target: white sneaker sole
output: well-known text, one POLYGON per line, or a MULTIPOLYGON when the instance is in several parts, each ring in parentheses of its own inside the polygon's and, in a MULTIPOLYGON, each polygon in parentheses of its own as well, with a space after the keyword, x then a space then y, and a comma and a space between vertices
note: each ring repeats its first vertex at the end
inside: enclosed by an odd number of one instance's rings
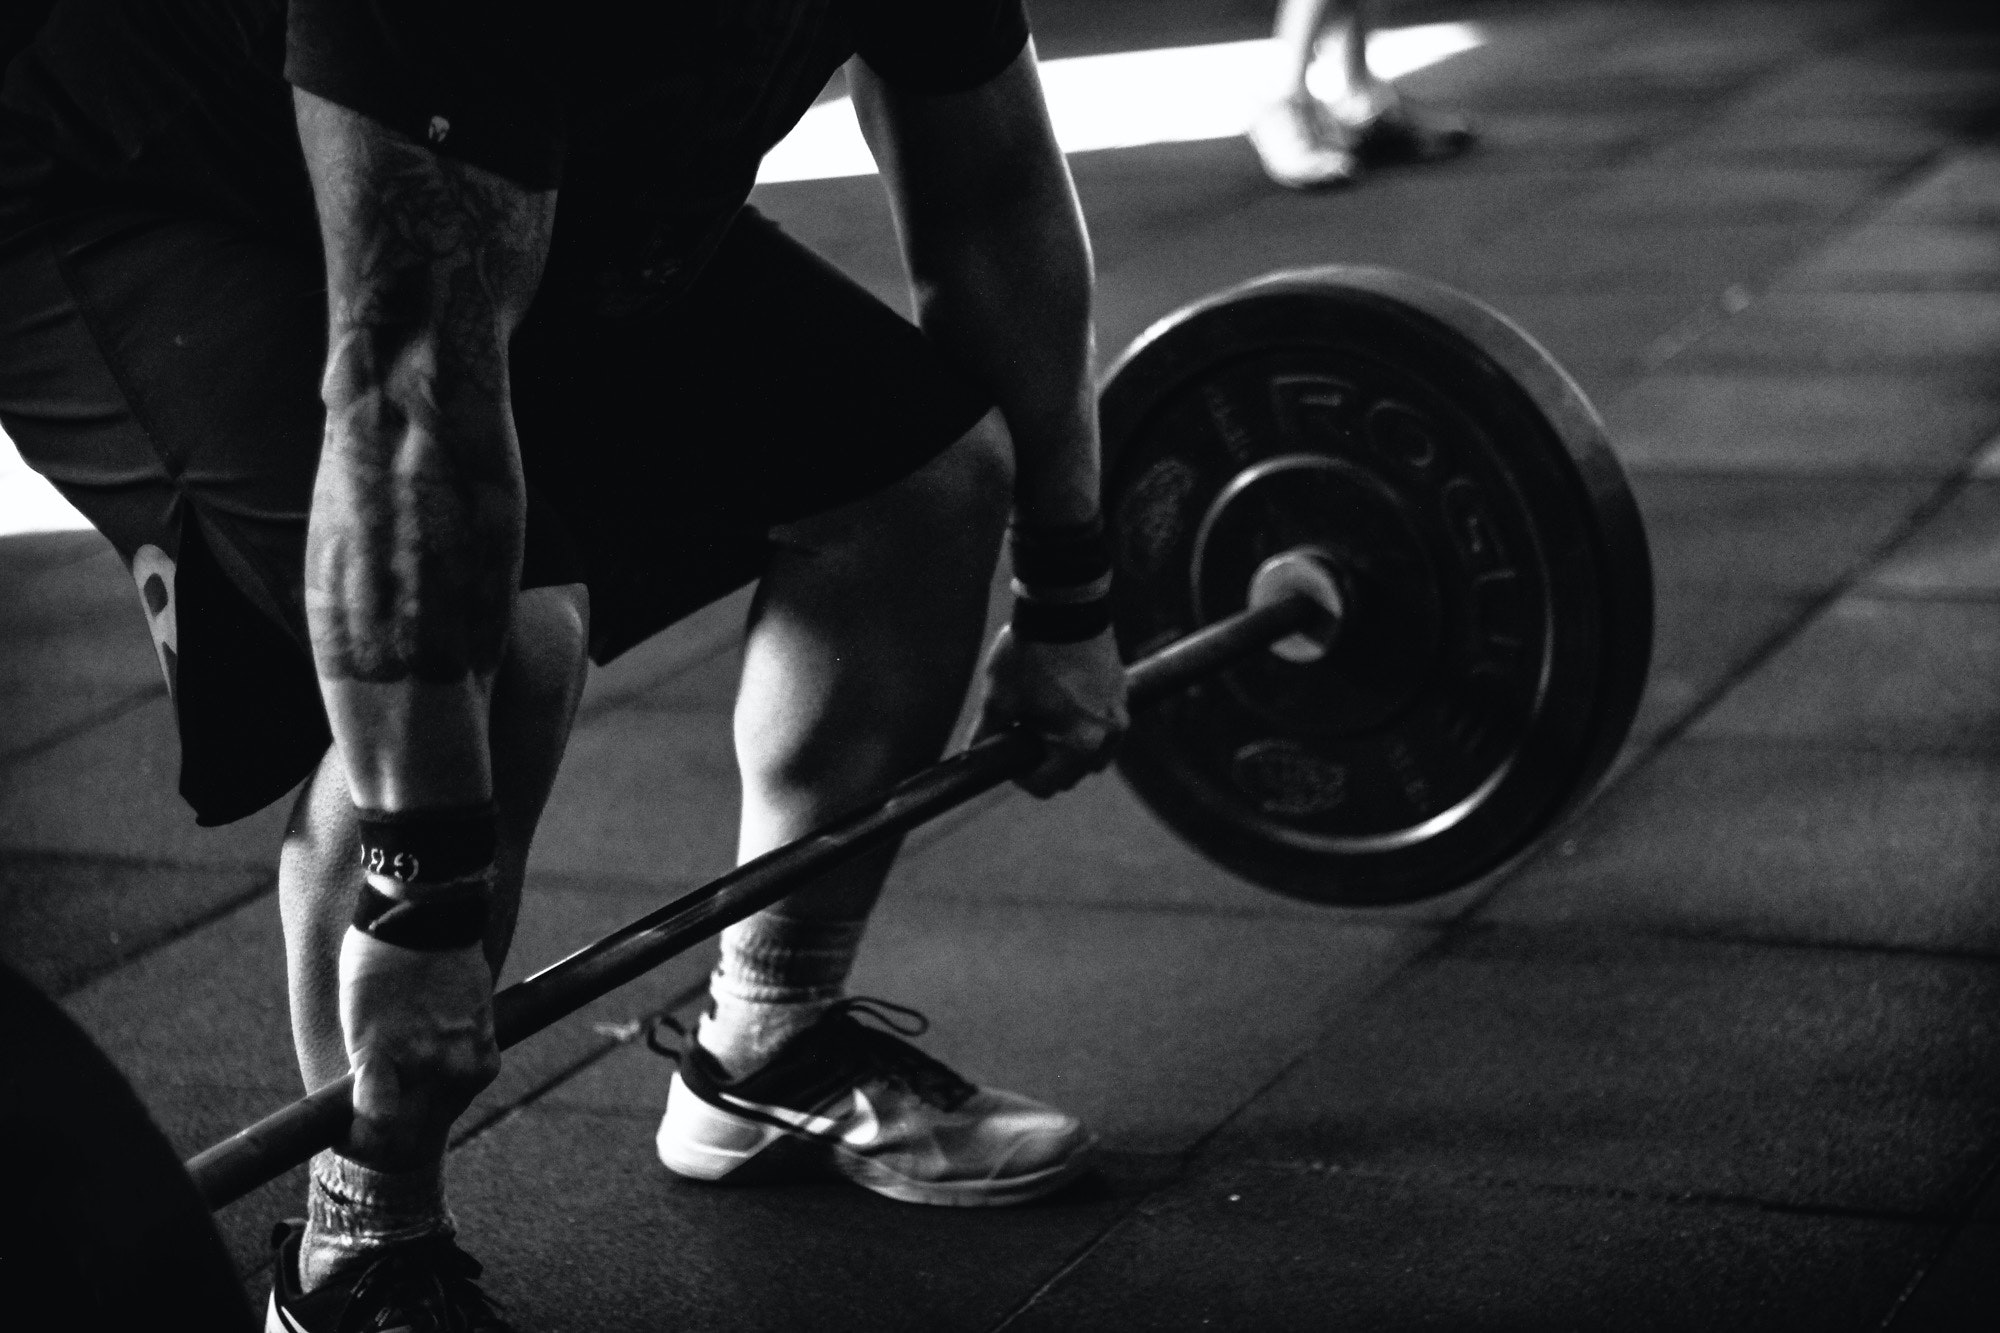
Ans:
POLYGON ((677 1075, 656 1138, 658 1160, 670 1170, 689 1179, 711 1182, 723 1179, 788 1135, 777 1127, 733 1115, 711 1105, 684 1089, 677 1075))
POLYGON ((1088 1167, 1094 1140, 1086 1140, 1064 1160, 1032 1174, 985 1181, 933 1182, 913 1180, 886 1169, 874 1160, 836 1147, 835 1168, 848 1180, 885 1197, 902 1202, 932 1206, 999 1207, 1027 1203, 1056 1191, 1077 1178, 1088 1167))
MULTIPOLYGON (((1096 1140, 1087 1134, 1064 1159, 1032 1173, 986 1180, 932 1181, 912 1178, 830 1138, 818 1140, 830 1151, 833 1168, 852 1183, 897 1201, 935 1206, 990 1207, 1025 1203, 1058 1190, 1079 1176, 1088 1166, 1096 1140)), ((656 1136, 656 1154, 667 1169, 684 1178, 712 1183, 721 1181, 778 1142, 794 1136, 792 1132, 721 1109, 686 1090, 678 1077, 656 1136)), ((797 1137, 817 1137, 801 1131, 797 1137)))

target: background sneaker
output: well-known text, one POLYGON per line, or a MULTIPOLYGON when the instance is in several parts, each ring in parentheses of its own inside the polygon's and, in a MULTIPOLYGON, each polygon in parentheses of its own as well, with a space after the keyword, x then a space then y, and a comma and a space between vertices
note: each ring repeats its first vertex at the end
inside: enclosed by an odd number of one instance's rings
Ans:
POLYGON ((1366 91, 1322 104, 1329 119, 1336 125, 1335 141, 1348 147, 1363 164, 1370 165, 1441 160, 1462 153, 1476 142, 1477 135, 1467 117, 1404 95, 1390 84, 1377 82, 1366 91))
POLYGON ((1246 133, 1267 176, 1277 184, 1299 190, 1331 188, 1351 183, 1361 171, 1360 162, 1325 105, 1314 98, 1287 98, 1269 106, 1254 120, 1246 133))
POLYGON ((656 1141, 661 1162, 682 1177, 706 1181, 749 1178, 753 1166, 781 1158, 796 1166, 800 1152, 877 1194, 906 1202, 955 1206, 998 1206, 1039 1198, 1074 1180, 1087 1165, 1094 1138, 1078 1119, 1018 1094, 977 1087, 902 1038, 921 1034, 929 1024, 916 1011, 878 1000, 848 999, 834 1006, 813 1027, 793 1038, 761 1069, 733 1081, 697 1042, 688 1042, 680 1058, 656 1141))
POLYGON ((309 1293, 300 1289, 298 1259, 304 1221, 281 1222, 273 1232, 274 1282, 265 1328, 270 1333, 513 1333, 493 1302, 477 1285, 482 1266, 445 1236, 386 1247, 374 1257, 345 1266, 309 1293))

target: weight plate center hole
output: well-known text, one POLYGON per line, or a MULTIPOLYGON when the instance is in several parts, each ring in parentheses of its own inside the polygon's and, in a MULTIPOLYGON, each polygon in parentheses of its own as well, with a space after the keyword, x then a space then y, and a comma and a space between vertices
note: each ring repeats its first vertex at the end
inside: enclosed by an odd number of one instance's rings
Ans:
POLYGON ((1276 725, 1322 737, 1355 736, 1394 722, 1418 699, 1435 674, 1444 622, 1435 541, 1420 510, 1394 479, 1351 460, 1296 452, 1264 460, 1238 472, 1207 506, 1191 555, 1189 594, 1197 621, 1214 620, 1243 607, 1262 580, 1269 592, 1298 590, 1325 607, 1338 603, 1338 633, 1288 635, 1281 649, 1241 663, 1223 682, 1245 707, 1276 725))

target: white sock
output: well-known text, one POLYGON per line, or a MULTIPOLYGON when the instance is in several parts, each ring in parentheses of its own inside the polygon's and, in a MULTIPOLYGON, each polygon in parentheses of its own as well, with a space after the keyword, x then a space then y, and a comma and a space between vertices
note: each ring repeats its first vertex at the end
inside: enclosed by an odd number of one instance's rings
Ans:
POLYGON ((456 1227, 443 1198, 442 1162, 410 1172, 388 1172, 371 1169, 327 1149, 311 1159, 307 1223, 300 1250, 301 1289, 312 1290, 346 1264, 384 1246, 437 1235, 452 1236, 456 1227))
POLYGON ((696 1038, 733 1079, 757 1069, 793 1037, 811 1027, 839 997, 865 931, 866 920, 827 920, 787 918, 766 910, 726 930, 721 937, 721 961, 710 982, 712 1009, 700 1024, 696 1038))

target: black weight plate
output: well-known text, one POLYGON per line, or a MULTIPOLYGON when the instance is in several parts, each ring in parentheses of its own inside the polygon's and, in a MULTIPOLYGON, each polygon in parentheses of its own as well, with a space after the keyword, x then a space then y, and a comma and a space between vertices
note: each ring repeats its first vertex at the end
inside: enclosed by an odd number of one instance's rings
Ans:
POLYGON ((1328 904, 1383 904, 1421 899, 1470 884, 1522 851, 1588 793, 1613 759, 1637 709, 1651 653, 1651 566, 1638 512, 1595 413, 1574 383, 1531 338, 1488 307, 1439 284, 1390 270, 1338 267, 1271 275, 1187 307, 1146 332, 1108 374, 1100 403, 1107 461, 1106 508, 1119 572, 1113 610, 1128 661, 1244 606, 1251 576, 1266 557, 1302 544, 1318 548, 1337 571, 1349 610, 1329 653, 1304 663, 1259 651, 1137 718, 1119 761, 1132 787, 1170 824, 1213 859, 1277 891, 1328 904))
POLYGON ((125 1079, 62 1008, 0 963, 0 1142, 6 1145, 7 1194, 0 1212, 0 1293, 10 1329, 79 1330, 179 1326, 209 1333, 244 1333, 257 1327, 236 1267, 178 1158, 125 1079))

